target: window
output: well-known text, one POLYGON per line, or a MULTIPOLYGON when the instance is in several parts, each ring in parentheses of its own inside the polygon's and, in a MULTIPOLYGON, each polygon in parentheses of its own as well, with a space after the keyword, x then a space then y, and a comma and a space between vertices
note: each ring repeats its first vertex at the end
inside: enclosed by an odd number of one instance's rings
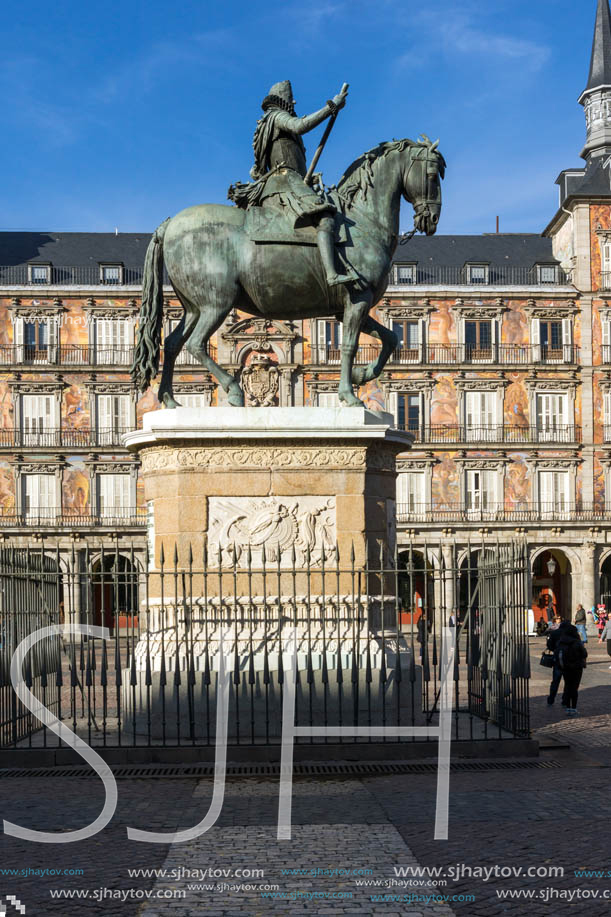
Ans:
POLYGON ((554 265, 539 265, 539 282, 543 284, 550 283, 557 283, 557 267, 554 265))
POLYGON ((421 398, 420 394, 407 394, 399 393, 397 396, 397 408, 396 415, 398 428, 408 430, 415 433, 420 432, 421 426, 421 398))
POLYGON ((131 363, 132 355, 130 345, 130 323, 128 319, 118 318, 105 319, 97 318, 95 324, 96 346, 96 363, 102 365, 126 365, 131 363))
POLYGON ((98 513, 106 521, 113 520, 124 521, 130 516, 131 474, 124 474, 100 473, 97 481, 98 503, 98 513))
POLYGON ((53 474, 25 474, 23 478, 23 510, 26 520, 33 524, 53 522, 57 516, 56 497, 56 480, 53 474))
POLYGON ((468 361, 483 360, 492 360, 492 320, 469 320, 465 322, 465 358, 468 361))
POLYGON ((319 407, 332 408, 340 407, 339 397, 337 392, 318 392, 317 402, 319 407))
POLYGON ((467 271, 468 283, 473 284, 486 284, 488 280, 488 269, 487 265, 480 265, 472 264, 467 266, 467 271))
POLYGON ((397 513, 399 516, 403 514, 421 514, 426 511, 425 496, 425 476, 424 472, 403 472, 398 474, 397 479, 397 513))
POLYGON ((331 319, 330 321, 322 321, 318 323, 318 339, 319 363, 337 363, 341 361, 342 323, 331 319))
POLYGON ((497 391, 466 391, 465 396, 465 441, 482 441, 493 442, 499 439, 496 427, 496 413, 497 391))
POLYGON ((54 395, 24 395, 22 397, 22 423, 23 445, 28 446, 35 446, 54 445, 53 439, 54 435, 53 429, 54 423, 54 395))
POLYGON ((543 360, 562 360, 562 321, 548 321, 540 320, 540 333, 541 355, 543 360))
POLYGON ((201 393, 190 394, 177 392, 176 397, 179 403, 182 407, 196 409, 200 409, 208 407, 207 396, 201 393))
POLYGON ((553 518, 566 512, 569 507, 569 473, 564 471, 539 471, 539 510, 543 518, 553 518))
POLYGON ((119 284, 122 282, 122 265, 118 264, 113 265, 100 265, 100 278, 102 283, 110 285, 119 284))
POLYGON ((496 485, 497 473, 492 470, 467 470, 466 475, 466 508, 468 512, 476 514, 494 511, 496 502, 496 485))
POLYGON ((416 282, 416 264, 399 265, 395 265, 395 284, 412 284, 416 282))
POLYGON ((30 282, 34 284, 46 284, 50 282, 50 265, 31 264, 29 266, 30 278, 30 282))
POLYGON ((420 357, 420 322, 416 320, 398 320, 392 322, 392 330, 400 337, 399 354, 399 358, 400 362, 408 362, 419 361, 420 357))
POLYGON ((130 416, 130 396, 126 394, 98 394, 97 399, 97 407, 98 441, 99 445, 121 445, 121 435, 131 429, 130 416))
POLYGON ((607 312, 601 315, 602 341, 602 362, 606 364, 611 362, 611 315, 607 312))
POLYGON ((33 364, 55 362, 57 354, 57 321, 55 317, 37 319, 30 321, 18 316, 15 320, 14 327, 15 358, 16 362, 33 364))
POLYGON ((611 240, 607 241, 601 241, 601 286, 603 290, 609 290, 611 287, 611 240))
POLYGON ((606 389, 603 394, 604 414, 604 441, 607 442, 611 441, 611 389, 606 389))
POLYGON ((569 426, 568 409, 568 393, 537 393, 536 398, 537 438, 541 441, 567 442, 573 440, 573 432, 569 426))
POLYGON ((556 319, 547 319, 543 317, 534 317, 531 323, 531 336, 533 348, 533 360, 545 362, 573 362, 575 357, 572 345, 572 318, 556 319))

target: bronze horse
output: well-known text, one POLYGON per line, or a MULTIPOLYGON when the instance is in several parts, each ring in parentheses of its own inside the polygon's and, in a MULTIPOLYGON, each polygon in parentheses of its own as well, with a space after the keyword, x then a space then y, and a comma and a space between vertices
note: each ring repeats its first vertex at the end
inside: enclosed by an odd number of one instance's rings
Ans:
POLYGON ((383 294, 399 234, 400 203, 403 196, 414 208, 414 230, 431 235, 436 232, 441 206, 441 184, 446 164, 436 145, 425 138, 417 143, 407 139, 382 143, 353 162, 336 187, 328 191, 337 209, 338 256, 358 274, 358 282, 328 288, 316 243, 286 236, 288 223, 282 214, 257 207, 246 211, 234 206, 207 204, 188 208, 158 226, 149 245, 145 259, 139 333, 132 375, 138 389, 145 390, 158 372, 163 308, 163 265, 185 312, 179 324, 165 341, 163 371, 157 398, 169 408, 178 407, 171 388, 175 361, 183 345, 219 381, 232 405, 244 405, 244 394, 237 379, 218 365, 207 352, 207 342, 234 308, 259 317, 286 319, 316 318, 334 315, 344 323, 338 396, 345 405, 361 405, 352 388, 379 376, 399 341, 397 335, 367 314, 383 294), (382 344, 378 358, 364 367, 353 367, 361 331, 378 338, 382 344), (269 216, 267 238, 262 242, 253 228, 260 216, 269 216))

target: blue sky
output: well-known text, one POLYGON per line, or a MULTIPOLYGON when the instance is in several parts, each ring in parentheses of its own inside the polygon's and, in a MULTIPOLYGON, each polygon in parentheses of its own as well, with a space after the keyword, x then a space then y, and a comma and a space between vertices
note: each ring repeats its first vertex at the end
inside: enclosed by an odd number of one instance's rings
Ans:
MULTIPOLYGON (((379 141, 424 133, 437 139, 448 163, 440 233, 492 232, 499 213, 502 232, 540 232, 558 207, 555 180, 560 169, 579 165, 585 134, 583 111, 576 101, 587 80, 596 0, 393 0, 312 0, 308 3, 267 0, 188 0, 53 2, 4 0, 0 44, 0 85, 4 101, 0 162, 3 178, 0 229, 87 231, 145 231, 194 202, 224 202, 229 183, 247 179, 252 160, 252 136, 262 99, 274 81, 291 78, 299 115, 317 109, 347 81, 350 85, 348 104, 339 117, 321 161, 326 183, 333 184, 352 160, 379 141)), ((304 137, 310 155, 315 148, 321 128, 304 137)), ((404 206, 402 228, 411 228, 411 215, 404 206)))

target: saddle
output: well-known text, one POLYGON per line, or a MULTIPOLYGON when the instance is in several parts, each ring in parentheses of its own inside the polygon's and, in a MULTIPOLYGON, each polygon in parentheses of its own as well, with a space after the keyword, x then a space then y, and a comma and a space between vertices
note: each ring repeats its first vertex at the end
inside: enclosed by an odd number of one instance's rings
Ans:
MULTIPOLYGON (((294 226, 295 215, 289 211, 284 212, 281 208, 264 204, 263 206, 256 206, 249 208, 246 212, 244 226, 244 232, 250 240, 258 244, 268 244, 317 245, 316 234, 316 227, 312 225, 294 226)), ((345 216, 338 212, 335 216, 335 244, 348 242, 348 234, 345 216)))

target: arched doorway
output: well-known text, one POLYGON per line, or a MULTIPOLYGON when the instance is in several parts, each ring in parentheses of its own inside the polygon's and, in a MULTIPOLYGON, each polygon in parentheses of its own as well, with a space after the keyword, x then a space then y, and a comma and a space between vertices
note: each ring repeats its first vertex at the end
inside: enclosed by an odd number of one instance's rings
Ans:
POLYGON ((560 548, 545 549, 534 559, 532 576, 533 596, 532 605, 536 623, 540 620, 550 620, 553 614, 559 614, 563 619, 571 620, 572 604, 572 589, 571 564, 567 556, 560 548))
POLYGON ((399 553, 398 589, 400 604, 400 623, 402 627, 410 628, 416 624, 424 612, 430 619, 434 606, 434 591, 433 568, 431 561, 426 561, 423 552, 411 550, 399 553))
POLYGON ((478 569, 480 550, 474 550, 464 556, 460 564, 458 607, 459 621, 462 622, 466 620, 469 613, 471 613, 473 621, 477 616, 477 612, 479 605, 479 582, 478 569))
POLYGON ((611 554, 604 561, 601 567, 600 590, 600 603, 604 604, 608 611, 611 607, 611 554))
POLYGON ((131 560, 122 554, 106 554, 99 557, 92 565, 92 599, 93 621, 95 625, 108 627, 112 637, 117 627, 119 631, 138 626, 138 569, 131 560))

